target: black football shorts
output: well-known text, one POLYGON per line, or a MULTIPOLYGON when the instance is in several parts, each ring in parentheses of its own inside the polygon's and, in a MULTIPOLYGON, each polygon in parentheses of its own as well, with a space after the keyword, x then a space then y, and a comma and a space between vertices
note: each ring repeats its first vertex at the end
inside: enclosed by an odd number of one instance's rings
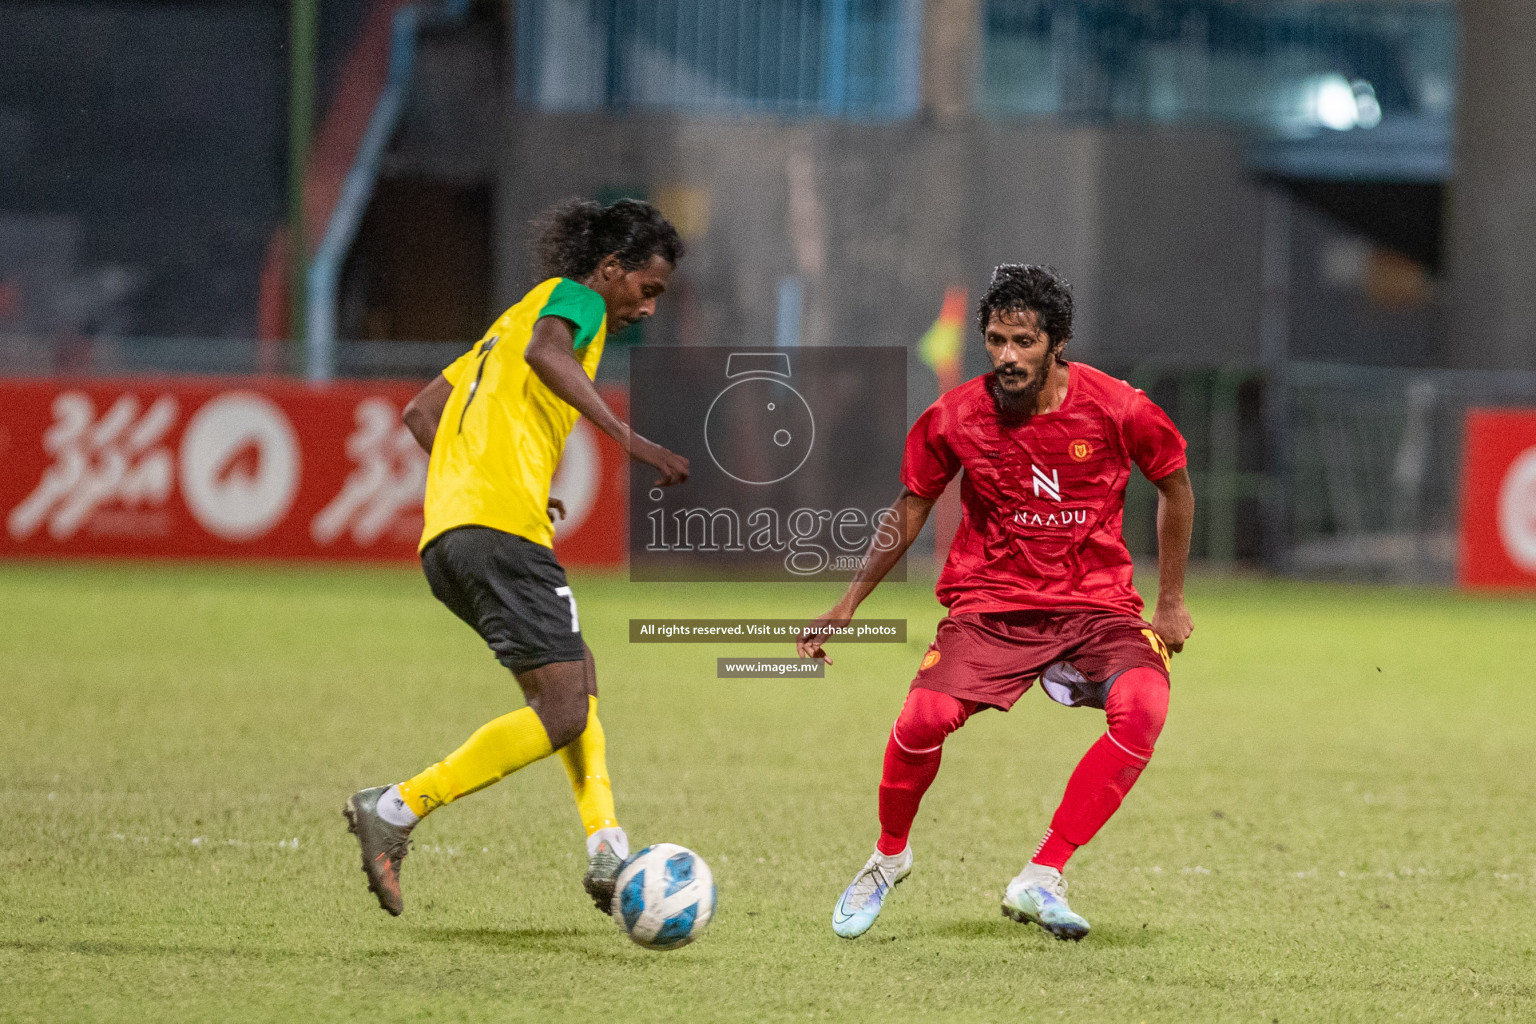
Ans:
POLYGON ((467 526, 451 529, 433 539, 421 553, 423 568, 433 594, 483 638, 503 665, 517 674, 555 662, 583 660, 585 652, 575 600, 564 571, 549 548, 513 534, 487 527, 467 526))

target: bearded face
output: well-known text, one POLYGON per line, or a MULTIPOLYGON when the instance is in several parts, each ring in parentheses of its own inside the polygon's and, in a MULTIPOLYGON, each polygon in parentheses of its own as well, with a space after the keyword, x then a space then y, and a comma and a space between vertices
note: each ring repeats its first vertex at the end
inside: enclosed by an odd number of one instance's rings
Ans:
POLYGON ((1057 361, 1060 348, 1040 327, 1038 314, 1032 310, 1000 310, 992 315, 985 333, 987 352, 993 368, 993 377, 989 388, 998 414, 1005 419, 1025 419, 1036 410, 1040 395, 1057 361))

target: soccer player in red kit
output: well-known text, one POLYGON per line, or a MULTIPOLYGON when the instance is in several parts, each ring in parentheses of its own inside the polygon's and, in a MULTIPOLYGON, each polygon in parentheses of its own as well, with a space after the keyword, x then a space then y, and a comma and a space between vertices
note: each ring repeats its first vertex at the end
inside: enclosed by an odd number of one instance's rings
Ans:
POLYGON ((1170 652, 1180 651, 1193 626, 1182 595, 1194 506, 1183 439, 1166 414, 1143 392, 1082 363, 1061 357, 1072 332, 1072 298, 1067 284, 1049 268, 1006 264, 997 268, 976 317, 993 370, 943 395, 921 415, 908 434, 902 470, 903 490, 895 502, 902 542, 892 551, 872 549, 841 602, 809 625, 797 644, 802 657, 823 657, 829 628, 843 625, 915 539, 948 481, 961 471, 962 520, 937 584, 936 595, 949 610, 923 659, 888 741, 879 791, 880 835, 874 853, 839 899, 833 913, 833 930, 845 939, 860 936, 872 925, 892 889, 913 867, 908 837, 920 800, 938 772, 944 739, 980 709, 1008 710, 1038 678, 1053 700, 1105 710, 1108 729, 1080 760, 1034 857, 1004 890, 1003 913, 1017 921, 1037 923, 1058 939, 1082 939, 1090 925, 1067 905, 1062 868, 1113 814, 1150 759, 1168 709, 1170 652), (1158 487, 1159 592, 1150 624, 1132 582, 1132 561, 1121 536, 1124 493, 1133 465, 1158 487))

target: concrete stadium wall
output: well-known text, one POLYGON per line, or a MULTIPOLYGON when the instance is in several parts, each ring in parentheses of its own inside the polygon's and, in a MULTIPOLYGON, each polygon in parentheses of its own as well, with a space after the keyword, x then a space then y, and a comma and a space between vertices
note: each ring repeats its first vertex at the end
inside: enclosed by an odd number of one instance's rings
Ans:
MULTIPOLYGON (((1074 284, 1080 308, 1075 353, 1118 365, 1147 361, 1253 363, 1258 359, 1261 195, 1242 167, 1238 141, 1218 132, 969 121, 952 125, 696 118, 667 115, 537 114, 517 109, 506 116, 497 154, 497 293, 501 302, 514 301, 536 276, 527 249, 530 219, 568 195, 645 194, 675 217, 691 245, 672 299, 648 328, 650 340, 689 344, 773 344, 779 279, 794 274, 804 279, 803 343, 910 344, 934 321, 946 285, 967 284, 974 303, 996 262, 1053 262, 1074 284)), ((971 344, 966 369, 980 371, 985 356, 971 344)))
POLYGON ((1456 163, 1449 204, 1449 242, 1453 317, 1447 363, 1480 368, 1536 370, 1536 210, 1536 81, 1536 58, 1531 47, 1536 38, 1536 6, 1526 0, 1483 0, 1462 5, 1456 163))

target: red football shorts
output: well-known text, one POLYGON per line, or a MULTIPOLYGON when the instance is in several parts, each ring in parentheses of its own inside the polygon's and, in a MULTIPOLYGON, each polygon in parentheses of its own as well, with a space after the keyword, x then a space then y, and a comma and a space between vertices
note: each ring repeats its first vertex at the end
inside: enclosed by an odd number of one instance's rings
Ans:
POLYGON ((1022 610, 997 613, 969 613, 944 617, 911 685, 1008 711, 1049 665, 1068 661, 1087 679, 1099 683, 1132 668, 1148 667, 1168 676, 1170 659, 1162 640, 1140 618, 1116 611, 1076 610, 1022 610))

